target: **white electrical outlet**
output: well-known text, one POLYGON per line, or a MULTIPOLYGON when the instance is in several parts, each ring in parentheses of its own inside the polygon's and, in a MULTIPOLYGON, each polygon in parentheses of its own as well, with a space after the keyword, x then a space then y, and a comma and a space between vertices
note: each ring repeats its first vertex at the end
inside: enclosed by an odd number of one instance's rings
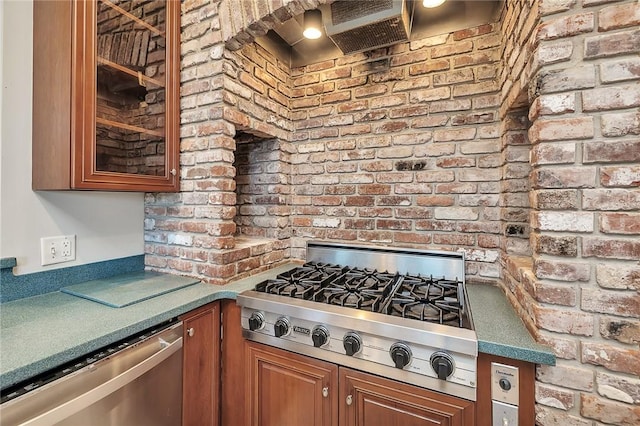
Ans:
POLYGON ((41 239, 41 266, 71 261, 75 260, 76 256, 75 243, 75 235, 66 235, 68 236, 45 237, 41 239))

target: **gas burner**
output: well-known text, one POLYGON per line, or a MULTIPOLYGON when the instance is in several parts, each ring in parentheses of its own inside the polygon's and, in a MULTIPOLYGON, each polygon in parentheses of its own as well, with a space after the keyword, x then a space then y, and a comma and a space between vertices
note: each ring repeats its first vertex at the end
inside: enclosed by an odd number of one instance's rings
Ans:
POLYGON ((337 277, 325 287, 321 288, 314 296, 314 300, 329 304, 349 307, 366 310, 374 312, 379 312, 383 302, 393 287, 396 277, 395 275, 386 273, 379 273, 378 271, 369 269, 348 269, 346 273, 337 277))
POLYGON ((443 300, 415 299, 416 298, 399 296, 391 299, 388 306, 386 313, 390 315, 430 322, 459 327, 463 327, 459 305, 454 302, 450 302, 443 300))
POLYGON ((335 265, 324 263, 306 263, 302 266, 280 274, 276 276, 276 278, 259 283, 256 287, 256 291, 308 300, 312 298, 314 293, 331 281, 344 272, 345 268, 335 265))

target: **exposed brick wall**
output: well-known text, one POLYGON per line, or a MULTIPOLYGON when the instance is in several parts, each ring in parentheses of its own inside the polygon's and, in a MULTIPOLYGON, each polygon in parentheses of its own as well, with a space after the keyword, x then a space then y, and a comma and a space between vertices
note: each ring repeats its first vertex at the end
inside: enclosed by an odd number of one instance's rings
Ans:
POLYGON ((640 423, 639 372, 640 313, 639 224, 640 194, 638 128, 640 97, 639 23, 640 5, 637 1, 585 1, 581 2, 565 1, 540 1, 540 22, 533 38, 535 49, 533 57, 529 135, 532 144, 531 159, 531 217, 533 261, 532 269, 522 268, 529 281, 526 295, 521 295, 529 307, 541 341, 551 344, 559 358, 557 367, 539 367, 536 394, 539 424, 591 425, 593 420, 613 424, 631 425, 640 423))
POLYGON ((292 161, 293 255, 301 258, 308 237, 366 243, 465 251, 467 255, 467 279, 497 279, 501 227, 499 202, 501 157, 499 139, 497 65, 500 56, 499 37, 491 23, 479 27, 327 61, 292 70, 292 120, 295 128, 292 161))
POLYGON ((640 308, 640 228, 640 113, 639 6, 637 1, 569 0, 506 0, 499 22, 290 70, 252 42, 272 25, 317 6, 316 0, 239 1, 194 0, 183 2, 181 193, 146 195, 146 264, 153 269, 193 275, 216 284, 272 266, 285 258, 302 258, 305 240, 312 238, 466 251, 469 281, 499 283, 535 337, 553 348, 559 360, 556 367, 538 367, 536 391, 538 425, 635 424, 639 422, 640 308), (249 131, 263 139, 247 142, 233 137, 249 131), (264 182, 259 171, 269 170, 264 182))

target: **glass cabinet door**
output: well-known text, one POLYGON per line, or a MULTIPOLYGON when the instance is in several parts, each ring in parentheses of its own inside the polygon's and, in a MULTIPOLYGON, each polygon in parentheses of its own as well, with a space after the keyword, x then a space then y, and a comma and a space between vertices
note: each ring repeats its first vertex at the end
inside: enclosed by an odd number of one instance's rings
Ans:
POLYGON ((84 141, 80 155, 76 160, 76 185, 81 188, 100 182, 101 187, 112 185, 126 190, 169 191, 178 189, 178 150, 179 10, 179 1, 137 0, 98 0, 93 2, 77 1, 78 11, 84 12, 86 29, 94 28, 83 40, 85 53, 82 63, 84 67, 81 107, 75 111, 83 128, 78 127, 84 141))

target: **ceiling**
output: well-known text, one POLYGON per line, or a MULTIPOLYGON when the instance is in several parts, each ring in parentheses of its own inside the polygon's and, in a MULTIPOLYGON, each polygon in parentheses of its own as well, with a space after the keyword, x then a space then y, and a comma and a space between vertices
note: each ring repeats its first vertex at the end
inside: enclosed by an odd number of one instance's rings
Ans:
MULTIPOLYGON (((448 0, 441 6, 432 9, 424 8, 421 1, 406 0, 406 6, 409 13, 411 25, 410 40, 415 40, 468 28, 497 21, 500 10, 501 0, 488 1, 476 0, 448 0)), ((303 23, 303 15, 298 15, 269 31, 266 36, 258 38, 256 42, 293 68, 343 56, 342 51, 325 35, 316 40, 309 40, 302 37, 303 23)), ((324 20, 328 15, 327 6, 322 6, 324 20)), ((348 0, 354 2, 367 0, 348 0)))

